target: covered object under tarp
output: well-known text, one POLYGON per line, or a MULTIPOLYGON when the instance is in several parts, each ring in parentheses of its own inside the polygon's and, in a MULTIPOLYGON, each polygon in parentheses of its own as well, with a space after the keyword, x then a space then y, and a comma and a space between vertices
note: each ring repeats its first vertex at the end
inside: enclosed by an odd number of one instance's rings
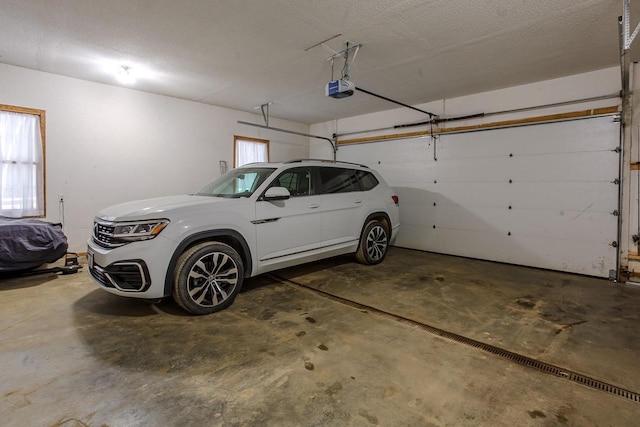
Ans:
POLYGON ((63 257, 68 249, 67 239, 63 232, 61 224, 56 224, 34 219, 17 219, 0 217, 0 272, 10 272, 34 269, 45 263, 52 263, 63 257))

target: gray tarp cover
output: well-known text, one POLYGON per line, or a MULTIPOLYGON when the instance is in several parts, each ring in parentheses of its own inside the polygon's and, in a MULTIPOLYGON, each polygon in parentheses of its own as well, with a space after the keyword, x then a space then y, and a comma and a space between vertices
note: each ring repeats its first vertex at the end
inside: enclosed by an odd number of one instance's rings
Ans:
POLYGON ((60 225, 34 219, 16 219, 0 217, 0 272, 26 270, 35 268, 45 263, 51 263, 64 256, 68 248, 67 240, 60 225))

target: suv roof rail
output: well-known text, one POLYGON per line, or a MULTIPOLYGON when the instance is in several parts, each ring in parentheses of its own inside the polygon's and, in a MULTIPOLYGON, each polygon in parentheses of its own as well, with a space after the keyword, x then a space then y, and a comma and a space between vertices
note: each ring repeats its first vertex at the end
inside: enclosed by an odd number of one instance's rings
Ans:
POLYGON ((341 161, 337 161, 326 159, 320 159, 304 158, 302 159, 295 159, 284 162, 283 163, 287 164, 291 163, 312 162, 330 163, 335 164, 339 163, 344 164, 346 164, 358 166, 369 169, 369 167, 365 165, 351 162, 341 161))

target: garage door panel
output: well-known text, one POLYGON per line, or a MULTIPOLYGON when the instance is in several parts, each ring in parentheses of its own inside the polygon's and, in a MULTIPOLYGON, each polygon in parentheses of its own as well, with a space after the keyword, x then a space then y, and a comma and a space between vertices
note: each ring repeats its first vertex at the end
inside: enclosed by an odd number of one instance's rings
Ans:
POLYGON ((552 185, 543 182, 529 183, 515 183, 507 196, 513 201, 512 206, 525 209, 537 209, 561 211, 582 212, 586 210, 600 212, 612 212, 618 208, 618 186, 610 182, 557 182, 552 185))
MULTIPOLYGON (((427 205, 407 205, 407 207, 400 210, 400 222, 403 229, 405 225, 415 225, 432 227, 435 223, 436 211, 434 207, 427 205)), ((405 204, 401 205, 405 207, 405 204)))
POLYGON ((543 154, 532 156, 519 156, 509 157, 507 153, 503 157, 495 158, 473 158, 444 160, 439 157, 430 168, 416 163, 405 165, 418 168, 429 179, 441 182, 464 183, 481 182, 508 182, 511 178, 512 182, 560 182, 573 181, 584 182, 613 181, 617 176, 611 176, 611 170, 616 170, 619 160, 616 152, 607 151, 603 152, 556 153, 543 154), (544 171, 539 169, 544 164, 544 171))
MULTIPOLYGON (((531 126, 473 132, 466 135, 473 135, 473 143, 458 139, 458 135, 441 134, 438 149, 438 159, 447 159, 495 157, 501 157, 505 154, 524 155, 532 155, 544 153, 550 154, 614 150, 618 145, 616 140, 611 141, 612 124, 616 127, 612 117, 579 120, 531 126), (522 137, 525 132, 527 137, 522 137)), ((619 130, 613 129, 614 134, 619 130)))
POLYGON ((434 236, 433 233, 428 226, 424 225, 416 224, 401 223, 401 231, 398 235, 395 244, 400 247, 436 252, 433 240, 434 236))
POLYGON ((616 235, 617 225, 616 217, 608 213, 579 213, 574 217, 567 215, 560 215, 556 212, 548 211, 532 211, 512 210, 506 214, 500 212, 489 218, 496 221, 502 231, 506 230, 514 236, 529 236, 541 238, 574 240, 577 244, 595 242, 610 244, 612 237, 616 235), (591 229, 589 233, 585 233, 585 229, 591 229))
POLYGON ((515 246, 527 249, 512 253, 510 262, 516 264, 563 271, 567 271, 575 273, 609 278, 611 270, 615 270, 616 249, 607 242, 586 243, 576 245, 576 241, 557 238, 553 239, 533 236, 519 236, 514 240, 515 246))
MULTIPOLYGON (((616 234, 617 218, 610 214, 587 212, 571 216, 552 211, 515 210, 488 208, 469 210, 456 206, 437 206, 432 212, 431 225, 437 228, 452 229, 475 232, 480 231, 494 232, 506 235, 527 235, 553 239, 558 238, 573 240, 577 242, 593 242, 610 243, 612 235, 616 234), (585 229, 593 228, 589 233, 585 233, 585 229)), ((430 224, 427 211, 422 224, 430 224)))
POLYGON ((442 199, 442 195, 430 189, 427 189, 428 185, 423 185, 420 187, 394 186, 392 187, 395 193, 399 198, 401 206, 406 204, 408 206, 407 210, 415 210, 419 211, 424 206, 430 206, 442 199))
POLYGON ((396 186, 401 186, 405 185, 410 187, 422 185, 433 181, 437 175, 434 167, 416 162, 412 162, 404 165, 397 163, 391 164, 387 163, 380 165, 373 165, 372 167, 382 173, 389 183, 393 182, 396 186))
POLYGON ((584 246, 578 253, 575 249, 575 243, 570 240, 556 238, 551 245, 549 239, 530 236, 506 236, 498 233, 486 232, 468 232, 460 230, 438 229, 416 226, 406 226, 406 233, 398 237, 397 246, 453 255, 548 269, 566 271, 593 276, 608 277, 611 266, 610 259, 615 257, 616 249, 605 243, 584 246), (487 247, 493 248, 488 252, 487 247), (423 235, 422 239, 417 237, 423 235))
POLYGON ((402 204, 400 219, 402 226, 409 225, 416 225, 441 228, 452 228, 471 231, 491 231, 506 234, 510 232, 515 235, 534 235, 551 238, 559 237, 571 239, 578 241, 596 241, 610 243, 616 234, 617 226, 617 217, 608 212, 538 210, 494 208, 478 208, 471 210, 467 210, 455 205, 443 205, 415 204, 406 202, 402 204), (592 229, 589 233, 585 233, 584 229, 592 229))
POLYGON ((552 154, 547 154, 536 156, 527 156, 513 157, 504 165, 504 169, 515 182, 564 182, 571 181, 586 182, 613 181, 618 175, 612 175, 611 171, 617 171, 619 160, 617 153, 606 151, 608 152, 592 152, 552 154), (539 169, 544 165, 543 171, 539 169))
POLYGON ((613 151, 619 144, 619 125, 610 116, 582 120, 441 136, 437 146, 437 162, 433 157, 433 146, 430 139, 401 140, 341 147, 338 153, 338 159, 367 164, 379 170, 400 197, 401 230, 396 243, 404 247, 606 277, 616 264, 616 249, 609 244, 617 239, 617 217, 611 214, 618 209, 618 185, 613 182, 618 176, 619 155, 613 151))
POLYGON ((433 151, 429 147, 427 142, 430 138, 414 138, 410 139, 389 141, 383 141, 373 144, 361 144, 340 146, 338 152, 339 160, 348 161, 356 163, 365 164, 371 167, 377 167, 379 161, 387 165, 396 165, 396 167, 402 168, 411 163, 420 164, 424 164, 433 158, 433 151))
POLYGON ((609 213, 617 209, 617 185, 607 182, 586 183, 576 182, 560 182, 550 186, 545 182, 529 183, 472 183, 468 184, 438 183, 429 182, 424 184, 404 183, 393 187, 401 202, 401 206, 410 205, 455 205, 462 205, 470 209, 495 207, 500 208, 527 209, 550 210, 569 215, 587 211, 609 213))

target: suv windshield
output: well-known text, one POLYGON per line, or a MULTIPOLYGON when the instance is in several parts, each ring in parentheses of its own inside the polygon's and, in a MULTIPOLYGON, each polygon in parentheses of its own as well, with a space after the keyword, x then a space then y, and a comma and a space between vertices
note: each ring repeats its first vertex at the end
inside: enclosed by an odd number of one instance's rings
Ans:
POLYGON ((195 195, 206 196, 233 198, 250 197, 253 193, 275 170, 275 168, 256 167, 254 168, 242 168, 234 169, 224 174, 207 185, 198 191, 195 195))

